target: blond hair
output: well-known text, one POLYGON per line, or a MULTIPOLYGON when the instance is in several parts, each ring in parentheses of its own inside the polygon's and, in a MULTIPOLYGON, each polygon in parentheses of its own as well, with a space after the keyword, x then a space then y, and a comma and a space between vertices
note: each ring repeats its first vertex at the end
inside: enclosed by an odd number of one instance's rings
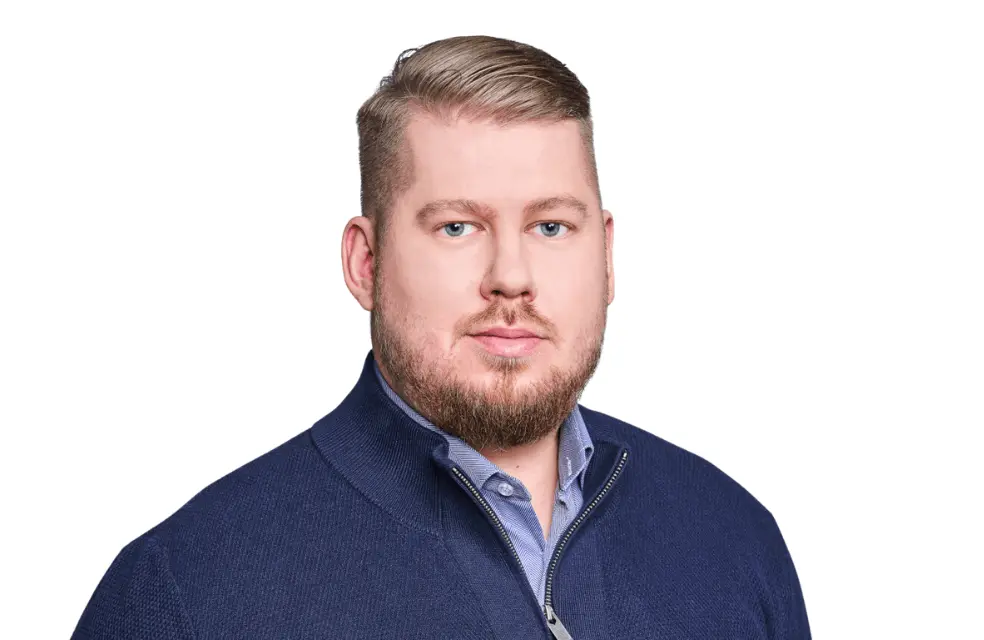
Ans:
POLYGON ((490 121, 503 125, 516 122, 574 120, 579 123, 594 189, 598 191, 597 173, 593 147, 593 133, 588 92, 574 74, 563 64, 545 52, 526 44, 488 36, 462 36, 436 41, 419 48, 406 50, 398 57, 391 74, 385 77, 376 91, 359 109, 357 119, 361 184, 362 214, 374 222, 378 244, 382 242, 387 216, 397 196, 411 186, 413 179, 413 164, 410 150, 403 138, 410 115, 415 111, 446 119, 461 117, 490 121))

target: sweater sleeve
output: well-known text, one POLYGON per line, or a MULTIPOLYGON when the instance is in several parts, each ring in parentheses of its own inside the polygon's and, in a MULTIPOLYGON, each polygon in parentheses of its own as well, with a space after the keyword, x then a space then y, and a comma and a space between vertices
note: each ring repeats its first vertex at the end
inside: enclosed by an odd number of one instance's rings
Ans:
POLYGON ((72 636, 73 640, 143 639, 194 640, 195 635, 190 618, 181 600, 179 589, 168 567, 166 556, 158 543, 152 537, 141 537, 124 547, 114 560, 95 590, 80 619, 72 636))
POLYGON ((771 582, 771 598, 768 625, 770 631, 769 636, 771 640, 811 640, 811 635, 804 600, 799 580, 790 554, 776 522, 770 513, 769 519, 772 531, 771 542, 769 551, 771 582))

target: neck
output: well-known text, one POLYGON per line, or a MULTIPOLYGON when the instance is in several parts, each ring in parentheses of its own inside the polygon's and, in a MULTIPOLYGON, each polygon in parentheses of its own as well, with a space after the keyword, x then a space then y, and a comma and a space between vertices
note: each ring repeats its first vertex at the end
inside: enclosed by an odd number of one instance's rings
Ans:
POLYGON ((532 491, 534 486, 541 486, 557 480, 558 474, 559 424, 558 427, 545 437, 531 444, 514 447, 508 449, 484 448, 479 452, 506 473, 515 477, 520 480, 532 491))
POLYGON ((532 505, 540 523, 541 530, 545 538, 549 538, 552 521, 552 512, 558 488, 558 466, 559 426, 551 434, 532 444, 501 450, 490 448, 483 449, 481 453, 506 473, 520 481, 530 493, 532 505))

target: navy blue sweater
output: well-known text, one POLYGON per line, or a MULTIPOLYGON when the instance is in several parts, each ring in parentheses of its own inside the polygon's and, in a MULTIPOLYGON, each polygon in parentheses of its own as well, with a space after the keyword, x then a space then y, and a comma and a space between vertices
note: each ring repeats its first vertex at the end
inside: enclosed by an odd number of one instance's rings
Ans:
POLYGON ((357 385, 335 410, 304 432, 208 486, 174 514, 123 548, 97 587, 76 628, 74 638, 180 639, 243 638, 435 638, 521 640, 564 636, 553 615, 575 640, 619 638, 810 638, 806 613, 795 569, 774 518, 748 492, 708 462, 629 424, 581 407, 595 450, 586 475, 584 509, 559 543, 549 568, 545 614, 496 518, 447 455, 446 439, 415 423, 386 396, 372 372, 370 352, 357 385))

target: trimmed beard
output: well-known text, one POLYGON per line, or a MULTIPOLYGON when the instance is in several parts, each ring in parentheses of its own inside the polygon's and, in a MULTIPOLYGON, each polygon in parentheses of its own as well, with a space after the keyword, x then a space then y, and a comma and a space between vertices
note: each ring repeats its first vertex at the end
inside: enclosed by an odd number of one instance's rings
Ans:
MULTIPOLYGON (((493 386, 488 389, 469 384, 454 372, 453 365, 428 358, 425 351, 410 343, 396 326, 397 314, 387 307, 379 278, 374 278, 373 309, 370 313, 371 338, 375 355, 392 379, 390 383, 401 398, 438 428, 461 439, 477 451, 490 448, 503 450, 536 442, 556 431, 574 409, 586 385, 595 372, 601 355, 607 316, 607 281, 592 335, 580 336, 574 365, 565 370, 553 365, 545 378, 534 382, 521 390, 516 389, 516 379, 529 365, 524 359, 488 355, 485 359, 490 368, 499 374, 493 386)), ((518 318, 533 326, 553 326, 550 322, 540 317, 528 300, 508 308, 498 300, 465 326, 475 326, 500 319, 510 325, 518 318)))

